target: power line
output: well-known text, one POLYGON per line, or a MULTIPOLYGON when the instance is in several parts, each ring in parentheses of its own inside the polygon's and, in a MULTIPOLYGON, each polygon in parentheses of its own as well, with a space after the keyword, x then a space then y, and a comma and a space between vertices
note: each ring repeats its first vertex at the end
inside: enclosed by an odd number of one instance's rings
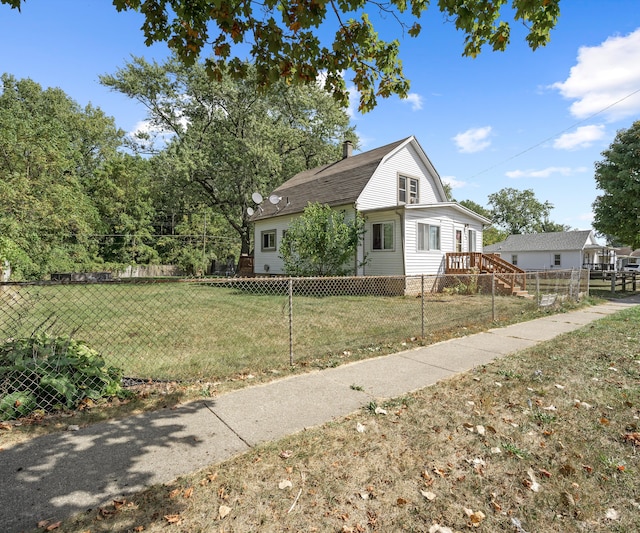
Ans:
POLYGON ((533 150, 581 124, 590 120, 596 116, 615 106, 638 93, 640 93, 640 88, 631 93, 601 109, 584 119, 575 123, 568 127, 516 154, 506 159, 471 176, 466 179, 472 179, 480 175, 490 171, 509 162, 510 161, 517 158, 526 153, 533 150))

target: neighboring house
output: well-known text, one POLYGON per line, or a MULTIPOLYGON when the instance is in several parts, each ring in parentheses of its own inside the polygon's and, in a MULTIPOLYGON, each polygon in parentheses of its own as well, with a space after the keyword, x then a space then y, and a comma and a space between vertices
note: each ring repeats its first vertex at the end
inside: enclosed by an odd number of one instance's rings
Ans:
POLYGON ((640 264, 640 249, 634 250, 629 247, 622 247, 620 248, 615 248, 616 253, 617 257, 617 270, 622 270, 629 265, 640 264))
POLYGON ((346 212, 348 217, 353 217, 357 211, 364 215, 366 222, 364 238, 353 260, 354 268, 366 259, 366 264, 356 269, 358 275, 411 275, 443 273, 446 269, 446 254, 450 252, 481 252, 483 228, 490 220, 454 202, 448 201, 440 177, 417 140, 413 136, 367 152, 351 155, 351 142, 344 143, 342 160, 299 173, 282 185, 257 207, 253 218, 255 230, 254 273, 258 275, 284 275, 283 262, 278 252, 283 236, 292 220, 301 215, 308 203, 318 202, 346 212))
POLYGON ((587 268, 601 270, 614 270, 616 266, 616 255, 613 249, 597 243, 593 231, 588 230, 576 231, 509 235, 505 241, 484 247, 485 253, 496 253, 503 259, 524 270, 575 269, 587 268))

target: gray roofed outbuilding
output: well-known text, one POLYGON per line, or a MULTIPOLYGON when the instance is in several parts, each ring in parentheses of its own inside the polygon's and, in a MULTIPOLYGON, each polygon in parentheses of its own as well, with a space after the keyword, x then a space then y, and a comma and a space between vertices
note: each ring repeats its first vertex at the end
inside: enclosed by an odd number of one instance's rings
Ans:
MULTIPOLYGON (((501 242, 490 245, 484 247, 484 251, 488 253, 497 252, 547 251, 576 250, 580 250, 591 246, 590 236, 592 232, 589 230, 580 230, 575 231, 509 235, 506 240, 501 242)), ((601 247, 596 244, 595 247, 601 247)))

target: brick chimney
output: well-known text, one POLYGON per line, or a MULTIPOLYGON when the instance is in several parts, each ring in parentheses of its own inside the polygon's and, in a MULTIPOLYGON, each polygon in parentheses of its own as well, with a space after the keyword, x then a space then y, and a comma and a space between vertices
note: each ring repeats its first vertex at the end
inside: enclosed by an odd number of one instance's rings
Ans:
POLYGON ((352 156, 352 152, 353 148, 352 142, 350 140, 346 140, 343 144, 343 159, 345 159, 352 156))

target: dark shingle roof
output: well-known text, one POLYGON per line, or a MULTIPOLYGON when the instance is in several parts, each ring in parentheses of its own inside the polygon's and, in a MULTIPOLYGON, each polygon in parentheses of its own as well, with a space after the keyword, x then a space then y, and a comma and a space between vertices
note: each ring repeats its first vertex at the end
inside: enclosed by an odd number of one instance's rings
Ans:
POLYGON ((384 157, 409 139, 405 138, 390 144, 325 165, 306 171, 300 172, 272 192, 283 199, 278 206, 271 204, 268 199, 261 204, 262 212, 258 211, 252 220, 258 220, 271 217, 278 214, 283 215, 302 212, 309 202, 317 202, 334 206, 351 204, 356 201, 384 157), (287 199, 290 204, 286 207, 287 199))
POLYGON ((527 234, 509 235, 505 241, 491 245, 483 247, 484 252, 509 252, 563 250, 582 250, 587 244, 591 231, 589 230, 575 231, 527 234))

